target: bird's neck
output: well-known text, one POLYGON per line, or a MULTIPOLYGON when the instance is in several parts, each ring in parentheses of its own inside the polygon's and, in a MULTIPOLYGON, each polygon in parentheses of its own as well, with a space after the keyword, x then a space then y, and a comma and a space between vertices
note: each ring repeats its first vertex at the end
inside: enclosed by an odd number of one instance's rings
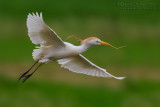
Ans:
POLYGON ((87 44, 83 44, 79 46, 78 45, 78 50, 80 54, 88 50, 88 47, 89 49, 92 45, 87 44))

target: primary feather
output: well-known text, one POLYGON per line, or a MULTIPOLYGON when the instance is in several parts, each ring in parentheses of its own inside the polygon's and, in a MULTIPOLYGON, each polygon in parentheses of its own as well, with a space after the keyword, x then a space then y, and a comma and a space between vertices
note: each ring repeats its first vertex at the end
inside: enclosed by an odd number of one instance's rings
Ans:
POLYGON ((41 12, 39 16, 37 12, 36 14, 32 13, 34 14, 29 14, 27 20, 27 22, 28 34, 32 42, 32 43, 37 44, 41 44, 41 46, 47 46, 52 45, 56 47, 63 46, 64 46, 64 43, 63 42, 53 30, 48 26, 47 26, 43 20, 42 15, 42 14, 41 12))
POLYGON ((124 77, 116 77, 112 75, 107 72, 106 71, 106 70, 99 67, 94 64, 87 59, 83 56, 80 54, 79 55, 72 57, 62 59, 58 60, 58 63, 62 65, 60 66, 68 69, 73 72, 86 74, 87 75, 102 77, 110 77, 110 78, 112 77, 118 79, 124 79, 124 77))

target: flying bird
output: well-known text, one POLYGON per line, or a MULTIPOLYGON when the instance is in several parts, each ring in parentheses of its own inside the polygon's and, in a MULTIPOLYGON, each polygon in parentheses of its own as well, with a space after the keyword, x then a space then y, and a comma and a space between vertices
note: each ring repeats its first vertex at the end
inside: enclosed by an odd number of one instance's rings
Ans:
POLYGON ((28 34, 33 44, 40 44, 40 46, 33 50, 32 56, 35 61, 33 65, 25 72, 20 75, 19 80, 22 80, 22 83, 26 81, 29 77, 31 77, 38 68, 43 64, 54 61, 58 61, 59 65, 60 63, 62 68, 63 67, 73 72, 86 74, 87 75, 102 77, 112 77, 118 79, 124 79, 124 77, 117 77, 112 75, 106 71, 106 69, 101 68, 91 62, 82 55, 80 54, 86 51, 91 47, 97 45, 103 45, 110 46, 117 49, 119 49, 111 45, 110 44, 100 40, 99 38, 95 37, 90 37, 83 40, 81 40, 81 44, 80 46, 76 46, 70 43, 62 41, 62 39, 47 25, 45 23, 42 16, 42 13, 38 14, 36 11, 36 14, 32 13, 32 14, 29 13, 27 18, 27 22, 28 34), (30 74, 29 72, 38 62, 39 64, 30 74))

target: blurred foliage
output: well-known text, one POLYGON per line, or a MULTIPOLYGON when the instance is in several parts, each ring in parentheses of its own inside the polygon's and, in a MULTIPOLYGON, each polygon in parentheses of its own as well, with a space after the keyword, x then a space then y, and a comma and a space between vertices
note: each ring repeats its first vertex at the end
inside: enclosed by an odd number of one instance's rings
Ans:
POLYGON ((130 81, 128 80, 124 80, 125 82, 125 87, 117 89, 112 89, 108 87, 101 86, 97 87, 91 86, 83 86, 73 85, 71 86, 64 83, 57 83, 45 81, 40 81, 38 82, 34 81, 22 84, 18 84, 17 82, 13 81, 8 78, 1 77, 0 79, 1 83, 0 94, 1 94, 0 98, 0 102, 1 106, 8 107, 12 106, 13 107, 21 106, 26 107, 45 107, 43 106, 50 107, 54 107, 52 106, 61 107, 97 107, 101 106, 102 107, 110 106, 115 107, 129 107, 127 106, 134 107, 158 107, 159 103, 160 95, 159 91, 160 89, 160 83, 158 82, 152 82, 144 80, 137 82, 130 81))
POLYGON ((26 107, 39 106, 54 107, 52 106, 61 107, 104 107, 108 106, 117 107, 126 107, 130 106, 143 107, 159 107, 160 93, 160 81, 159 76, 160 66, 160 57, 159 59, 160 51, 159 47, 160 45, 160 12, 159 0, 114 0, 107 1, 105 0, 68 0, 70 1, 62 0, 11 0, 13 1, 5 0, 0 0, 0 46, 1 50, 0 55, 0 106, 5 107, 14 107, 21 106, 26 107), (27 34, 26 19, 28 14, 34 12, 42 12, 44 20, 64 41, 70 42, 76 45, 80 44, 72 38, 67 40, 66 39, 69 35, 74 35, 82 39, 92 36, 98 37, 102 40, 108 42, 113 45, 118 47, 119 46, 126 45, 128 46, 119 50, 115 50, 109 47, 101 46, 97 46, 93 47, 83 54, 83 55, 96 64, 104 68, 107 68, 109 73, 114 74, 119 73, 121 75, 127 75, 126 79, 121 81, 113 79, 100 78, 87 76, 80 74, 69 73, 69 71, 61 68, 59 65, 51 63, 44 66, 37 72, 38 77, 35 81, 36 75, 35 75, 24 84, 19 84, 16 79, 20 72, 25 71, 33 62, 31 54, 35 46, 31 42, 27 34), (57 71, 66 71, 61 73, 57 71))

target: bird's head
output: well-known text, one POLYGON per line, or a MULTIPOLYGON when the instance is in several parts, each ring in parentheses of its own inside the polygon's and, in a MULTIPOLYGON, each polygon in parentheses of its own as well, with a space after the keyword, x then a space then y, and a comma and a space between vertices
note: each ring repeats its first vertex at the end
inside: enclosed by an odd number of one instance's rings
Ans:
POLYGON ((85 44, 93 46, 96 45, 102 45, 109 46, 113 48, 118 49, 126 46, 117 47, 119 48, 113 46, 106 42, 102 41, 98 38, 96 37, 89 37, 91 38, 87 38, 83 40, 81 40, 81 44, 85 44))
POLYGON ((81 44, 94 45, 100 45, 100 41, 101 41, 99 38, 95 37, 90 37, 88 38, 87 38, 83 40, 81 40, 81 44))

